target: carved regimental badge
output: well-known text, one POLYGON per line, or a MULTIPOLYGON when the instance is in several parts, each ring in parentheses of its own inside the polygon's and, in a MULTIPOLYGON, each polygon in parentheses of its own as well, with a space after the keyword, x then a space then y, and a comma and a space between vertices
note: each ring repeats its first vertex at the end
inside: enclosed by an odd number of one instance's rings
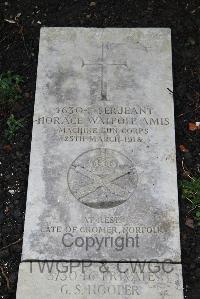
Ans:
POLYGON ((102 149, 96 149, 85 152, 76 158, 70 166, 68 174, 68 184, 71 192, 75 198, 85 205, 94 208, 111 208, 120 205, 129 199, 137 185, 138 178, 136 170, 131 160, 119 152, 114 150, 104 148, 102 149))

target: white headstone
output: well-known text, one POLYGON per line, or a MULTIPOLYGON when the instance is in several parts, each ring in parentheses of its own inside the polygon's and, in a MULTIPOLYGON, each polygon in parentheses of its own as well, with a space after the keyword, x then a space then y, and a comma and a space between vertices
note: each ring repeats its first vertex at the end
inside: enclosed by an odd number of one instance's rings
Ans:
POLYGON ((176 262, 180 261, 179 219, 177 197, 176 166, 175 150, 173 98, 168 89, 172 90, 171 34, 169 29, 115 29, 57 28, 43 28, 41 34, 32 144, 23 253, 23 260, 30 259, 60 260, 65 259, 119 260, 123 258, 133 260, 170 259, 176 262))
POLYGON ((145 299, 183 299, 183 291, 181 265, 159 264, 136 264, 116 263, 103 265, 98 263, 62 263, 50 262, 46 263, 40 262, 31 263, 22 263, 20 267, 20 272, 18 284, 18 290, 17 299, 76 299, 126 299, 132 298, 145 299))
POLYGON ((172 77, 171 35, 170 29, 125 29, 43 28, 41 33, 33 131, 23 251, 19 280, 17 299, 75 298, 128 298, 183 299, 180 251, 179 220, 177 192, 173 99, 170 90, 173 90, 172 77), (96 263, 87 268, 94 274, 84 276, 81 270, 77 268, 73 277, 65 273, 60 274, 56 265, 61 260, 99 261, 108 260, 112 274, 102 274, 96 263), (130 261, 147 263, 150 267, 161 267, 157 273, 146 268, 143 278, 133 275, 130 261), (53 261, 53 274, 44 273, 36 267, 43 261, 53 261), (39 261, 32 264, 36 269, 34 273, 30 272, 28 260, 39 261), (162 267, 173 267, 173 271, 165 272, 162 267), (129 271, 122 274, 117 265, 129 271))

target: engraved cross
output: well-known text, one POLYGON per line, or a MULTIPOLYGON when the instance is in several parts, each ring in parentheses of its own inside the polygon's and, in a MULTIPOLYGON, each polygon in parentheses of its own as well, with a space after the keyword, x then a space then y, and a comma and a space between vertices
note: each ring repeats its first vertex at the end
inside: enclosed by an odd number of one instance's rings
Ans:
POLYGON ((107 68, 109 66, 123 66, 127 67, 127 63, 107 63, 105 60, 105 46, 106 45, 102 44, 101 51, 101 58, 95 62, 89 63, 85 63, 83 59, 82 62, 82 67, 89 66, 99 66, 101 71, 101 100, 106 101, 107 101, 107 83, 105 77, 105 68, 107 68))

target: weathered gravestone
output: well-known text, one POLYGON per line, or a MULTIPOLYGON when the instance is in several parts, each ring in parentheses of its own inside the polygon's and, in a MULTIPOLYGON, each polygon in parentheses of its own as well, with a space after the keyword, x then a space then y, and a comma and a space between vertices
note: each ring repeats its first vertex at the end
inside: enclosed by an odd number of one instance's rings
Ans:
MULTIPOLYGON (((41 36, 31 155, 25 228, 22 260, 78 260, 137 261, 180 262, 179 220, 177 194, 173 99, 171 93, 172 81, 171 37, 169 29, 112 29, 60 28, 42 28, 41 36)), ((155 298, 166 298, 157 294, 152 293, 155 298)), ((172 298, 183 298, 175 294, 172 298)), ((181 273, 180 266, 175 270, 181 273)), ((23 263, 21 273, 26 267, 23 263)))
POLYGON ((17 299, 76 299, 131 299, 135 298, 140 299, 183 299, 181 265, 144 263, 137 264, 123 263, 108 263, 104 265, 97 263, 76 263, 70 264, 64 263, 48 262, 48 269, 47 264, 41 262, 32 264, 26 263, 22 263, 20 267, 20 272, 18 286, 18 295, 17 299))

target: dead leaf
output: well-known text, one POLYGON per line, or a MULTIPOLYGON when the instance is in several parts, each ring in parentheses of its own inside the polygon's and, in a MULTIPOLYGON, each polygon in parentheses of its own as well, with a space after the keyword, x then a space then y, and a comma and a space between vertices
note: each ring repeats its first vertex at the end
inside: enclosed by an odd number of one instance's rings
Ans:
POLYGON ((189 123, 188 129, 191 131, 195 131, 200 129, 200 126, 198 122, 194 123, 189 123))
POLYGON ((4 20, 9 23, 13 24, 17 23, 13 20, 5 19, 4 20))
POLYGON ((25 27, 21 26, 20 25, 19 34, 22 34, 23 36, 24 29, 24 28, 25 27))
POLYGON ((8 153, 12 151, 12 146, 9 144, 5 145, 4 144, 3 149, 8 153))
POLYGON ((7 205, 4 211, 5 214, 8 214, 10 210, 8 206, 7 205))
POLYGON ((190 178, 191 178, 191 173, 190 172, 186 170, 186 171, 183 172, 183 177, 187 179, 190 178))
POLYGON ((21 13, 19 13, 15 16, 15 20, 17 20, 21 15, 21 13))
POLYGON ((31 94, 29 92, 25 92, 24 94, 25 98, 29 99, 30 97, 31 99, 31 94))
POLYGON ((182 234, 182 239, 185 240, 187 239, 187 234, 182 234))
POLYGON ((189 150, 186 146, 182 144, 182 145, 179 146, 180 151, 184 153, 190 152, 189 151, 189 150))
POLYGON ((16 87, 16 90, 20 93, 22 93, 22 90, 18 84, 16 87))
POLYGON ((190 228, 194 229, 194 220, 191 218, 186 218, 186 220, 185 225, 189 227, 190 228))

